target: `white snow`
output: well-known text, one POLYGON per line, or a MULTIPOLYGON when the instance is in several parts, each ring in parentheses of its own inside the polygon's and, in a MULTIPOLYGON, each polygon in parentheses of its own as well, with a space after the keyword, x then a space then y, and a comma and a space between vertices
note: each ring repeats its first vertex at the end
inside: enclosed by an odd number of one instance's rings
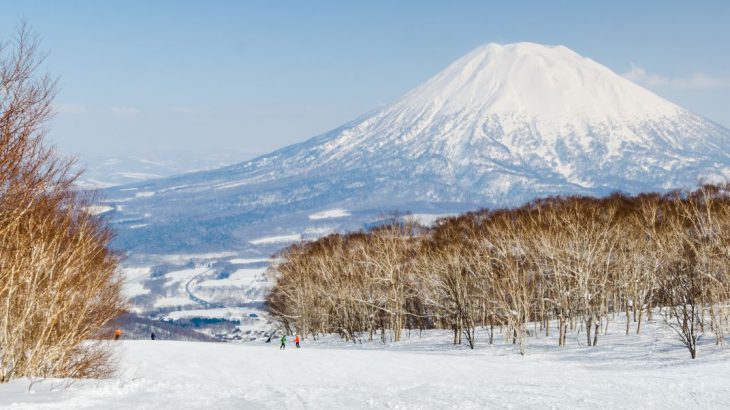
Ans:
POLYGON ((336 227, 330 226, 310 226, 305 228, 302 234, 302 236, 308 240, 310 240, 331 234, 337 231, 336 227))
POLYGON ((329 219, 346 217, 351 215, 349 211, 344 209, 336 208, 334 209, 326 210, 309 215, 308 217, 310 220, 314 220, 329 219))
POLYGON ((143 282, 148 279, 151 272, 151 267, 126 267, 121 270, 124 278, 122 289, 123 294, 128 298, 132 298, 141 295, 147 294, 151 291, 143 286, 143 282))
POLYGON ((480 333, 476 351, 452 346, 450 331, 428 331, 420 338, 415 331, 402 342, 382 344, 378 342, 355 344, 329 336, 317 341, 303 340, 302 349, 294 349, 291 343, 281 352, 275 337, 272 343, 226 344, 161 341, 135 341, 109 342, 120 357, 121 368, 117 379, 102 381, 77 381, 64 391, 60 380, 49 380, 35 383, 28 392, 28 381, 23 379, 0 385, 0 407, 20 409, 242 409, 343 409, 390 408, 395 409, 574 408, 581 409, 626 408, 677 409, 730 407, 730 385, 726 382, 730 368, 730 348, 716 347, 710 339, 701 346, 698 358, 694 360, 656 324, 647 325, 642 335, 624 336, 621 321, 611 324, 608 336, 602 336, 597 347, 589 348, 579 345, 580 339, 570 337, 566 348, 557 348, 554 337, 532 339, 526 357, 519 356, 510 342, 498 335, 494 346, 488 346, 484 332, 480 333))
POLYGON ((207 271, 210 268, 204 267, 195 267, 197 268, 186 269, 170 272, 165 274, 165 278, 168 280, 168 284, 179 282, 183 282, 187 281, 200 274, 207 271))
POLYGON ((154 305, 155 308, 163 308, 170 307, 185 306, 196 305, 198 304, 187 297, 181 296, 168 296, 166 297, 162 297, 155 300, 154 305))
POLYGON ((170 312, 165 315, 168 319, 176 320, 184 318, 215 318, 230 319, 240 319, 247 316, 251 313, 258 313, 258 310, 255 311, 249 308, 243 308, 232 307, 228 308, 198 309, 176 311, 170 312))
MULTIPOLYGON (((200 287, 232 287, 250 289, 261 286, 261 282, 266 282, 265 274, 266 268, 260 268, 258 269, 240 269, 233 273, 227 279, 208 280, 200 282, 195 286, 200 287)), ((264 285, 270 286, 270 282, 264 285)))
POLYGON ((414 214, 408 215, 417 221, 421 224, 427 226, 432 226, 437 219, 449 217, 456 215, 451 213, 447 214, 430 214, 422 213, 420 214, 414 214))
POLYGON ((116 208, 112 206, 100 205, 93 205, 91 206, 87 206, 85 209, 86 212, 93 215, 98 215, 111 211, 115 209, 116 208))
POLYGON ((155 258, 164 263, 177 264, 187 263, 191 261, 210 260, 215 260, 237 255, 233 252, 212 252, 210 253, 196 253, 170 254, 154 255, 155 258))
POLYGON ((148 294, 150 293, 150 289, 145 288, 143 284, 134 282, 130 283, 124 283, 122 293, 128 298, 132 298, 138 296, 148 294))
POLYGON ((561 46, 521 43, 504 45, 490 44, 473 50, 401 98, 322 135, 253 160, 202 173, 160 180, 139 188, 158 193, 152 198, 137 198, 132 194, 111 190, 127 208, 114 214, 117 220, 136 220, 143 211, 154 215, 153 225, 138 236, 125 225, 120 235, 136 251, 170 242, 181 252, 192 252, 210 246, 188 232, 200 231, 219 238, 252 238, 251 244, 269 248, 299 240, 295 232, 307 239, 320 233, 309 228, 324 219, 336 231, 356 229, 386 210, 422 213, 458 212, 469 209, 518 205, 541 196, 578 194, 603 195, 616 190, 632 193, 673 188, 694 188, 699 180, 721 180, 730 176, 730 132, 636 85, 593 60, 561 46), (202 217, 211 209, 225 210, 223 217, 202 217), (169 228, 183 220, 188 229, 169 228))
MULTIPOLYGON (((677 115, 681 108, 662 99, 588 58, 582 56, 563 46, 551 46, 525 42, 504 45, 490 44, 475 49, 411 92, 396 104, 399 109, 415 110, 433 106, 446 113, 457 113, 465 110, 479 112, 486 117, 496 115, 506 118, 518 118, 523 115, 540 120, 541 125, 571 124, 572 120, 602 121, 608 118, 638 120, 648 117, 677 115)), ((542 134, 556 133, 556 128, 542 128, 542 134)))
POLYGON ((269 262, 272 260, 268 258, 233 258, 235 259, 230 259, 229 262, 233 264, 249 264, 260 263, 269 262))
POLYGON ((160 178, 161 176, 162 175, 152 173, 134 172, 120 172, 115 174, 116 175, 124 177, 130 179, 147 180, 148 179, 160 178))
POLYGON ((253 268, 249 269, 239 269, 235 272, 230 275, 228 279, 239 281, 253 281, 262 277, 263 277, 264 273, 266 272, 267 268, 253 268))
POLYGON ((266 237, 253 240, 249 241, 250 243, 255 245, 270 244, 284 243, 297 242, 301 240, 301 234, 292 234, 290 235, 285 235, 266 237))

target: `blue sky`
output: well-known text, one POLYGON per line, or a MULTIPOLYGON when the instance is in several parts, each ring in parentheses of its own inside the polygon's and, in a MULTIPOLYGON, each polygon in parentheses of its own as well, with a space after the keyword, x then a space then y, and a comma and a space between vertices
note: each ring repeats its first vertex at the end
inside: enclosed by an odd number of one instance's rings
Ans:
POLYGON ((530 41, 549 44, 563 44, 629 77, 668 99, 724 125, 730 127, 730 1, 623 1, 601 2, 555 1, 516 2, 494 1, 335 1, 331 2, 155 1, 0 1, 0 38, 7 38, 24 17, 42 39, 49 54, 45 69, 60 78, 61 90, 56 101, 59 113, 53 122, 49 136, 63 151, 82 155, 105 154, 169 156, 182 151, 238 151, 243 156, 267 152, 329 130, 403 94, 473 48, 491 42, 530 41))

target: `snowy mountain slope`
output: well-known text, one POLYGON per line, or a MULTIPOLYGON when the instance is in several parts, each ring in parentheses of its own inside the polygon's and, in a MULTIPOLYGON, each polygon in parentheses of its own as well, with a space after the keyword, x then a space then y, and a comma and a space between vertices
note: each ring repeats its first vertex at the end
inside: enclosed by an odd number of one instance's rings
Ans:
POLYGON ((699 180, 724 180, 730 177, 730 131, 669 102, 619 76, 603 66, 564 47, 521 43, 506 45, 490 44, 476 49, 394 103, 322 135, 253 160, 215 170, 151 181, 106 191, 113 218, 120 233, 118 244, 126 249, 162 252, 232 248, 257 250, 250 241, 263 236, 292 236, 338 229, 355 229, 387 210, 397 209, 425 213, 448 213, 481 206, 514 205, 541 195, 575 193, 601 195, 617 190, 633 192, 694 186, 699 180), (349 215, 343 219, 312 220, 307 216, 330 209, 345 209, 349 215))
POLYGON ((407 409, 560 408, 601 409, 606 408, 637 409, 729 408, 730 388, 727 383, 730 360, 727 348, 717 346, 709 339, 702 341, 698 358, 691 360, 686 350, 660 322, 648 322, 639 334, 624 335, 624 315, 619 315, 610 325, 598 346, 589 348, 580 345, 583 338, 569 338, 566 347, 557 348, 557 334, 530 338, 527 356, 521 357, 509 339, 500 334, 491 347, 485 329, 481 329, 476 350, 451 345, 452 334, 448 331, 425 331, 420 338, 415 330, 405 341, 383 345, 378 341, 354 344, 332 336, 315 341, 305 339, 301 349, 278 350, 278 344, 193 343, 166 341, 123 341, 112 344, 120 358, 120 374, 115 380, 80 380, 64 391, 62 381, 48 380, 36 384, 28 391, 28 379, 21 379, 0 386, 0 408, 31 409, 244 409, 335 409, 386 408, 407 409))

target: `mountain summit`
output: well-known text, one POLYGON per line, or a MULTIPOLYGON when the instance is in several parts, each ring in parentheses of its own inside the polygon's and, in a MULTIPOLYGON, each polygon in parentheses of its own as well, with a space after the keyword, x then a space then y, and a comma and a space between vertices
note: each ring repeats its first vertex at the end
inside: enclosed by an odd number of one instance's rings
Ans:
POLYGON ((566 47, 519 43, 506 45, 491 44, 477 48, 390 105, 322 135, 247 162, 215 170, 147 182, 108 191, 123 245, 182 249, 223 248, 249 242, 253 235, 285 233, 321 232, 325 229, 356 228, 362 221, 388 209, 446 212, 481 206, 515 205, 538 196, 575 193, 601 195, 617 190, 632 192, 692 187, 700 180, 726 180, 730 174, 730 131, 665 100, 566 47), (348 210, 348 218, 313 227, 307 214, 333 208, 348 210), (190 222, 181 226, 180 219, 190 222))
POLYGON ((543 123, 574 123, 577 119, 597 122, 620 118, 626 120, 642 119, 648 116, 672 116, 680 111, 679 107, 662 99, 618 75, 605 67, 562 46, 547 46, 531 43, 518 43, 506 45, 490 44, 476 49, 452 64, 440 73, 409 93, 392 107, 397 110, 421 111, 431 108, 443 114, 469 112, 488 117, 494 115, 505 118, 538 120, 543 123))

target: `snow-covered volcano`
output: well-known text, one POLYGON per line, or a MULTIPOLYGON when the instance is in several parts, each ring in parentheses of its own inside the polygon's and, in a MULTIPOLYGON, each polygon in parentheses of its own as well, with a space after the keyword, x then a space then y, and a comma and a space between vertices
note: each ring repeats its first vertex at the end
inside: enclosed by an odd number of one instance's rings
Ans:
POLYGON ((239 248, 260 236, 320 233, 330 229, 355 228, 382 211, 451 212, 479 206, 512 205, 543 195, 577 193, 600 195, 617 190, 633 192, 694 186, 699 180, 724 180, 730 176, 730 131, 661 98, 591 60, 561 46, 521 43, 506 45, 489 44, 474 50, 395 102, 322 135, 253 160, 220 169, 178 176, 107 191, 108 201, 117 207, 114 215, 122 246, 149 250, 239 248), (329 209, 346 209, 347 217, 313 223, 307 215, 329 209))

